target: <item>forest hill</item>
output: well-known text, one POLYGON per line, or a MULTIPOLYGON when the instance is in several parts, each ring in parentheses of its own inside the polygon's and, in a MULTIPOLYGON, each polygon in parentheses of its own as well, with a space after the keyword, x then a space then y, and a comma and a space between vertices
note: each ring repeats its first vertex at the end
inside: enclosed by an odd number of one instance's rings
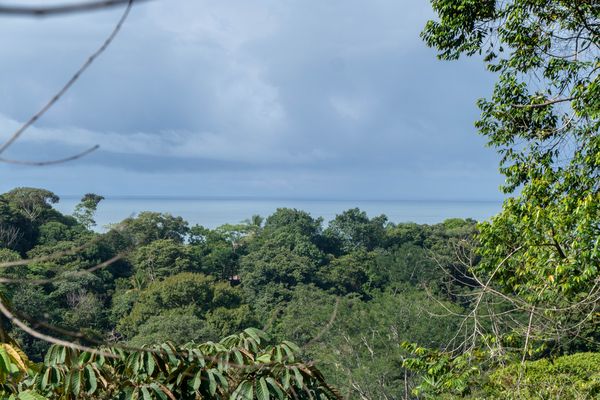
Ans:
MULTIPOLYGON (((215 340, 251 327, 263 328, 274 341, 292 340, 302 347, 303 355, 320 365, 328 381, 343 389, 351 376, 353 384, 378 396, 380 390, 404 392, 404 376, 386 373, 407 355, 399 344, 405 340, 438 349, 448 343, 459 329, 460 318, 449 316, 446 309, 460 310, 461 304, 455 293, 464 289, 465 266, 456 259, 457 249, 470 245, 477 226, 474 220, 451 219, 437 225, 393 224, 383 215, 371 218, 357 208, 340 213, 324 228, 323 220, 296 209, 279 209, 265 219, 255 216, 240 224, 223 226, 213 229, 190 225, 180 217, 147 211, 114 225, 112 230, 102 234, 92 231, 93 215, 102 198, 86 195, 71 216, 62 214, 51 206, 59 200, 57 195, 42 189, 18 188, 0 196, 0 260, 7 262, 30 258, 33 262, 3 269, 3 277, 20 281, 3 287, 3 292, 16 312, 66 332, 83 333, 82 344, 98 341, 139 346, 170 341, 177 344, 215 340), (95 272, 87 271, 120 254, 120 259, 95 272), (49 281, 38 286, 27 281, 49 281)), ((6 323, 4 328, 33 360, 41 360, 49 345, 30 336, 6 323)), ((39 325, 39 331, 55 333, 39 325)))

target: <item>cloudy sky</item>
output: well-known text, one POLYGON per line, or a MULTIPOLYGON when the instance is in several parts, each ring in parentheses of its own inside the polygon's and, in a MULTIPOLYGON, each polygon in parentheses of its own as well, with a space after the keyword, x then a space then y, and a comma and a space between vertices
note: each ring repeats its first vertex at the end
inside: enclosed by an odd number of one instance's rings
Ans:
MULTIPOLYGON (((136 6, 115 42, 54 108, 3 155, 11 158, 38 160, 65 157, 98 143, 101 150, 74 162, 52 167, 29 167, 0 164, 0 191, 19 186, 46 187, 62 195, 77 195, 89 192, 112 195, 231 196, 352 199, 451 199, 492 200, 500 198, 496 155, 476 133, 472 123, 477 117, 476 99, 490 94, 493 78, 477 60, 442 62, 419 40, 419 32, 432 13, 427 0, 208 0, 156 0, 136 6)), ((117 9, 84 15, 44 19, 5 17, 0 21, 0 139, 4 139, 51 96, 103 40, 123 11, 117 9)))

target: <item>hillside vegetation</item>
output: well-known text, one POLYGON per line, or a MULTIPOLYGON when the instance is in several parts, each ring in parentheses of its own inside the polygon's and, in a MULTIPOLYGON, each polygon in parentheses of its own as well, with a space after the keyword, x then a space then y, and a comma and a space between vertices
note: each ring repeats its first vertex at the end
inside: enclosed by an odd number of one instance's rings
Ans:
MULTIPOLYGON (((13 312, 41 332, 85 345, 125 345, 136 348, 167 342, 187 348, 190 343, 218 342, 223 338, 256 326, 265 332, 260 344, 295 342, 301 361, 315 361, 329 383, 352 396, 401 396, 417 379, 400 365, 409 353, 399 345, 404 341, 417 342, 427 347, 440 348, 448 344, 460 328, 462 301, 456 294, 465 290, 465 267, 455 259, 456 251, 469 247, 476 229, 474 220, 449 220, 439 225, 392 224, 383 216, 371 218, 356 208, 342 213, 327 225, 303 211, 281 208, 263 221, 258 215, 239 225, 225 225, 213 230, 190 225, 185 221, 172 215, 146 212, 125 220, 103 235, 91 230, 96 203, 86 204, 86 195, 72 216, 61 214, 50 206, 58 196, 40 189, 18 188, 1 196, 3 232, 15 232, 12 240, 2 242, 1 260, 10 264, 3 269, 3 295, 13 312)), ((49 342, 34 338, 7 320, 3 322, 4 335, 15 340, 32 361, 48 360, 49 342)))
POLYGON ((209 230, 168 214, 145 212, 116 224, 105 235, 92 231, 94 213, 103 197, 88 193, 70 216, 51 208, 60 198, 45 189, 17 188, 0 196, 0 309, 0 396, 11 399, 167 399, 268 399, 272 398, 325 399, 592 399, 600 397, 600 312, 600 2, 593 0, 430 0, 438 19, 428 22, 421 36, 445 60, 477 56, 497 79, 491 97, 477 101, 482 114, 475 126, 500 157, 500 172, 506 177, 502 190, 507 196, 500 213, 487 222, 453 219, 435 225, 393 224, 384 216, 370 217, 356 208, 345 211, 327 224, 298 209, 280 209, 264 220, 258 215, 243 223, 209 230))

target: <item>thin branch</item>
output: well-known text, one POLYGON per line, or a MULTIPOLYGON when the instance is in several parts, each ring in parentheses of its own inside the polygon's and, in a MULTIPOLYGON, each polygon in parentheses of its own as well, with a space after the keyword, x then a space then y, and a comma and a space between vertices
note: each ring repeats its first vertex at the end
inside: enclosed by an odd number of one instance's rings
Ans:
MULTIPOLYGON (((0 15, 35 17, 55 16, 60 15, 93 11, 115 7, 131 2, 128 0, 104 0, 100 1, 93 1, 70 4, 62 4, 51 6, 34 6, 12 5, 0 5, 0 15)), ((137 0, 138 3, 147 0, 137 0)))
POLYGON ((518 108, 541 108, 558 103, 571 101, 575 99, 575 97, 569 97, 567 98, 562 98, 549 100, 543 103, 535 104, 513 104, 513 107, 518 108))
POLYGON ((77 350, 84 351, 99 355, 102 355, 106 357, 116 357, 112 354, 105 352, 86 346, 81 345, 44 334, 30 327, 14 315, 5 305, 1 300, 0 303, 0 312, 11 322, 25 332, 35 338, 54 344, 77 350))
POLYGON ((22 165, 37 166, 45 166, 59 164, 64 163, 78 159, 83 157, 99 149, 100 145, 94 145, 94 146, 86 150, 71 156, 65 158, 52 160, 42 161, 34 161, 16 160, 8 159, 0 157, 0 161, 5 163, 22 165))
POLYGON ((92 64, 108 47, 112 42, 120 30, 128 16, 134 2, 134 0, 128 0, 127 6, 123 14, 112 31, 102 44, 81 66, 72 76, 67 82, 44 106, 19 128, 18 128, 6 142, 0 146, 0 155, 7 149, 31 126, 49 110, 53 106, 58 102, 61 98, 73 85, 80 77, 92 64))
POLYGON ((340 302, 340 298, 336 296, 336 300, 334 308, 330 317, 330 319, 328 322, 315 337, 314 337, 304 346, 302 347, 308 347, 312 345, 314 343, 318 342, 323 335, 328 331, 330 330, 334 323, 337 317, 337 314, 340 302))

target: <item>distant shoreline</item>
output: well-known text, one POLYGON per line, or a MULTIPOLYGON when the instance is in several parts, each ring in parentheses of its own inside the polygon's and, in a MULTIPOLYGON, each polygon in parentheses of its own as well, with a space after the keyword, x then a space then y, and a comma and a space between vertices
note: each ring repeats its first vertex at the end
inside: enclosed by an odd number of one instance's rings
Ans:
MULTIPOLYGON (((502 201, 480 200, 366 200, 346 199, 342 200, 324 199, 249 198, 238 197, 132 196, 108 196, 99 204, 95 219, 100 227, 115 223, 144 211, 162 212, 182 217, 192 225, 198 224, 212 229, 225 224, 237 224, 255 215, 269 216, 279 208, 293 208, 308 212, 314 217, 322 217, 325 225, 339 214, 349 209, 358 208, 372 217, 384 214, 391 223, 399 223, 436 224, 452 218, 471 218, 478 221, 486 221, 501 210, 502 201)), ((80 199, 80 196, 62 196, 61 201, 54 206, 65 214, 70 214, 80 199)))
MULTIPOLYGON (((402 203, 426 202, 427 203, 495 203, 500 204, 504 201, 501 199, 453 199, 409 198, 398 199, 362 198, 324 198, 310 197, 304 198, 300 197, 238 196, 181 196, 159 195, 103 195, 106 200, 115 200, 130 201, 148 200, 153 201, 157 200, 172 201, 275 201, 321 202, 341 202, 345 203, 360 202, 402 203)), ((60 199, 71 200, 79 200, 83 195, 59 195, 60 199)))

